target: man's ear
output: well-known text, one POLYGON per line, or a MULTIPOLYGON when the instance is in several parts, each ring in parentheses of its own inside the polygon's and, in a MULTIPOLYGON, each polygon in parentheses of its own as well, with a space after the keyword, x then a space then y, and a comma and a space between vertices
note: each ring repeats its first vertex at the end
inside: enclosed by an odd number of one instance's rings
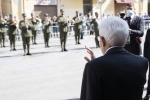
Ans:
POLYGON ((100 38, 103 46, 104 48, 106 46, 106 42, 104 37, 101 36, 100 38))

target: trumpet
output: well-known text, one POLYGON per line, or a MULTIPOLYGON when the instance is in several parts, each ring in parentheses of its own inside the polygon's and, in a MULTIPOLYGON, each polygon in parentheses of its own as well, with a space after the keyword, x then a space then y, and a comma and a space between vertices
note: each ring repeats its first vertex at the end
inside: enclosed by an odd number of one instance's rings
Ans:
POLYGON ((68 23, 69 20, 68 17, 65 17, 65 23, 68 23))
POLYGON ((43 24, 43 29, 45 29, 45 26, 49 24, 50 23, 49 19, 46 19, 43 24))
POLYGON ((34 22, 36 22, 36 18, 34 16, 31 20, 34 22))
POLYGON ((19 27, 17 21, 13 19, 12 22, 16 27, 19 27))
POLYGON ((46 24, 44 25, 48 25, 50 22, 50 21, 48 18, 47 21, 46 19, 44 23, 46 24))
POLYGON ((30 24, 28 20, 23 21, 25 22, 26 31, 28 31, 28 26, 29 28, 30 24))

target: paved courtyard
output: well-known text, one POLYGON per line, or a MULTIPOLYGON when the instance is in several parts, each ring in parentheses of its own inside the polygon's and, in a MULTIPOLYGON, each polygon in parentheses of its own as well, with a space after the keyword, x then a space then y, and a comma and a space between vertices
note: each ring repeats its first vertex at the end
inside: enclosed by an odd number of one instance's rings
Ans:
POLYGON ((50 39, 50 48, 45 48, 43 39, 38 39, 37 41, 38 45, 31 45, 31 51, 32 55, 30 56, 23 56, 23 50, 22 43, 21 41, 17 41, 17 45, 16 47, 17 51, 10 51, 9 44, 7 41, 6 46, 8 47, 2 48, 0 48, 0 100, 79 100, 80 94, 81 85, 83 72, 86 61, 84 60, 84 56, 88 55, 88 54, 84 48, 84 46, 88 46, 93 49, 94 52, 97 57, 102 55, 99 48, 95 48, 95 45, 94 36, 85 36, 83 41, 82 39, 81 41, 81 45, 75 45, 75 42, 74 37, 68 37, 67 46, 68 52, 60 52, 60 43, 59 38, 54 38, 50 39))

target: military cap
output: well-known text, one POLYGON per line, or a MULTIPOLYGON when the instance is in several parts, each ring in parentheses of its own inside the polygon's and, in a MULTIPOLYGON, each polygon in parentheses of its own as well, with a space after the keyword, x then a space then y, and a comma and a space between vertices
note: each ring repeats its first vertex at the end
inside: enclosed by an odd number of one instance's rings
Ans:
POLYGON ((9 14, 9 17, 13 17, 13 15, 11 14, 9 14))
POLYGON ((77 10, 76 13, 79 13, 77 10))
POLYGON ((35 13, 31 13, 31 16, 35 15, 33 14, 35 13))
POLYGON ((98 12, 96 12, 94 13, 98 15, 98 12))
POLYGON ((48 17, 48 14, 46 13, 45 12, 44 16, 48 17))
POLYGON ((25 17, 26 17, 26 13, 23 13, 22 16, 25 17))
POLYGON ((59 10, 62 12, 64 12, 64 10, 62 9, 59 10))

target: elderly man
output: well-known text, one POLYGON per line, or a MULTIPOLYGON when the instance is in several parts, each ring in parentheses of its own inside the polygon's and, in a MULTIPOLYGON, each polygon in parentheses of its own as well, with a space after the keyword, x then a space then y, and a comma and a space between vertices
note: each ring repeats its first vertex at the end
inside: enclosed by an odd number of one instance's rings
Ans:
POLYGON ((82 87, 81 92, 81 96, 80 100, 142 100, 143 89, 144 85, 146 82, 146 74, 148 67, 148 60, 145 58, 130 53, 124 49, 124 47, 128 39, 129 33, 128 26, 126 22, 120 18, 116 17, 109 17, 109 18, 102 20, 99 27, 100 43, 101 50, 103 54, 103 56, 96 58, 95 57, 93 53, 90 49, 86 47, 87 51, 90 55, 91 57, 91 61, 89 58, 85 57, 85 58, 88 62, 85 67, 83 77, 82 87))

